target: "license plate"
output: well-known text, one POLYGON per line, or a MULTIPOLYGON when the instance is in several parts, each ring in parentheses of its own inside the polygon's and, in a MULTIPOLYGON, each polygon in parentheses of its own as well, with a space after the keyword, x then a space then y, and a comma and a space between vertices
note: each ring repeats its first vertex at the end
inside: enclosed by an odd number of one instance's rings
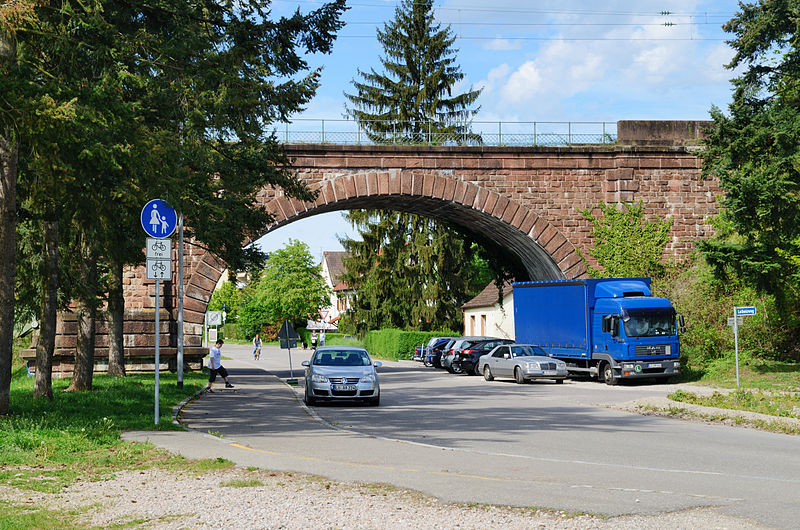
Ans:
POLYGON ((661 368, 662 366, 662 364, 660 363, 649 363, 648 366, 648 368, 661 368))
POLYGON ((333 385, 331 390, 338 391, 353 391, 357 390, 357 386, 355 385, 333 385))
POLYGON ((557 371, 553 370, 545 370, 543 373, 548 376, 553 376, 557 375, 557 371))

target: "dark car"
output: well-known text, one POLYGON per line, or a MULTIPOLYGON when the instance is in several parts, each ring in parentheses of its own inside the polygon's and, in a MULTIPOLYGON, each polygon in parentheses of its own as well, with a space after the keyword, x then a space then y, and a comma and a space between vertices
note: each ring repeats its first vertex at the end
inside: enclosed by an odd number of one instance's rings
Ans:
POLYGON ((478 364, 480 357, 487 354, 496 347, 501 345, 514 343, 512 339, 484 338, 479 340, 469 341, 461 345, 461 349, 455 353, 453 364, 457 371, 474 375, 480 375, 478 364))
POLYGON ((423 359, 425 366, 433 366, 441 369, 441 356, 443 351, 448 344, 455 340, 453 337, 439 337, 426 347, 425 355, 423 359))

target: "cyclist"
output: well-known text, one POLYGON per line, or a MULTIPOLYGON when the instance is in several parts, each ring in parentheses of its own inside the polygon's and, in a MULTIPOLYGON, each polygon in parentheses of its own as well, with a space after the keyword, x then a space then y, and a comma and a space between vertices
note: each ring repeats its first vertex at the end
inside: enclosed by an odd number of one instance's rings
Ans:
POLYGON ((258 333, 257 332, 254 338, 253 339, 254 352, 253 350, 254 361, 260 359, 261 351, 261 340, 258 333))

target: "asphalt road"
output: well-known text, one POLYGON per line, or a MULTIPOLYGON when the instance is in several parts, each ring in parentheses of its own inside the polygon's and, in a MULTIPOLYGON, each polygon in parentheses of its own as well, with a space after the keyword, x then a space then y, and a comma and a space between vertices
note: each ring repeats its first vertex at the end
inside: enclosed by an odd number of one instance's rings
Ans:
MULTIPOLYGON (((181 420, 194 431, 185 433, 130 433, 127 438, 150 441, 191 457, 224 457, 243 465, 316 474, 340 480, 388 483, 425 492, 446 501, 517 505, 616 515, 633 513, 646 514, 715 505, 724 513, 771 527, 796 529, 800 515, 800 437, 720 425, 710 425, 616 411, 602 406, 670 392, 673 385, 638 385, 611 387, 591 381, 567 381, 561 386, 547 380, 521 386, 509 381, 487 382, 476 376, 456 376, 412 362, 386 362, 381 369, 381 407, 352 404, 319 405, 307 410, 301 403, 302 385, 295 392, 281 381, 289 376, 287 350, 265 347, 260 361, 254 361, 247 346, 225 345, 222 352, 236 388, 200 397, 184 409, 181 420)), ((310 352, 293 350, 294 376, 302 381, 301 362, 310 352)))

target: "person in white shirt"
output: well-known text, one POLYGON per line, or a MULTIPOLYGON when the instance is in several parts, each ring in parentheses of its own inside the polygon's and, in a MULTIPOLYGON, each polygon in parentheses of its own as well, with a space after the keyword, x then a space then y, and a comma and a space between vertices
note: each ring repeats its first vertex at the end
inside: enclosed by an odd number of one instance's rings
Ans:
POLYGON ((224 341, 220 339, 216 341, 215 346, 210 348, 209 357, 209 370, 210 368, 209 379, 207 389, 208 392, 213 392, 212 387, 218 373, 221 376, 225 382, 225 388, 233 388, 233 386, 228 379, 228 372, 221 364, 221 347, 224 343, 224 341))
POLYGON ((325 346, 326 335, 325 330, 322 330, 320 334, 320 337, 319 342, 320 346, 325 346))

